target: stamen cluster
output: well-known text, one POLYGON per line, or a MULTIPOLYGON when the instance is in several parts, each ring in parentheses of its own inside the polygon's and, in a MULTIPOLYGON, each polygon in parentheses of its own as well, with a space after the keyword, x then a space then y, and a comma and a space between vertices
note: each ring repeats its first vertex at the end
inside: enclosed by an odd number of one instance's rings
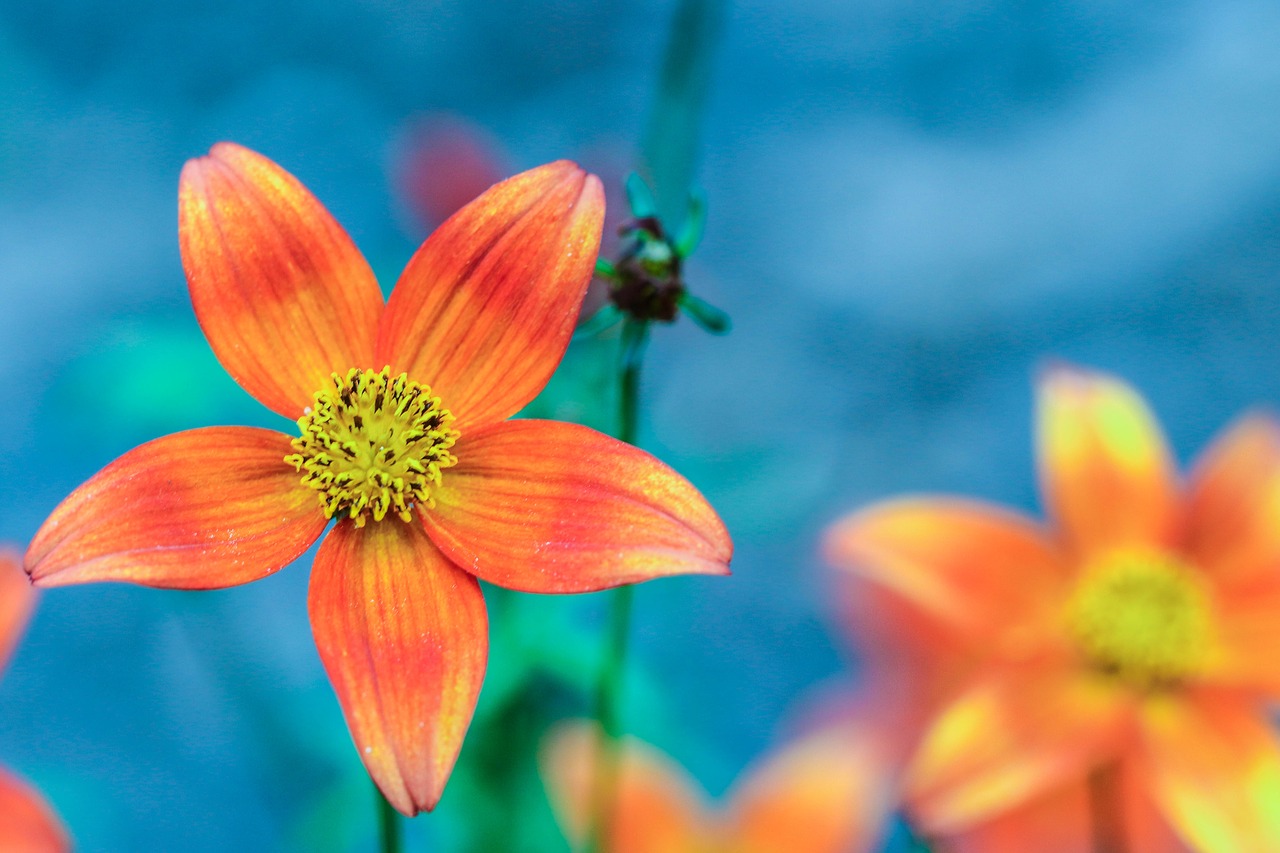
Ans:
POLYGON ((291 442, 296 452, 283 460, 304 475, 302 482, 318 491, 326 517, 347 516, 360 528, 366 523, 366 513, 381 522, 391 511, 408 523, 412 518, 411 509, 435 506, 430 491, 441 484, 443 470, 457 463, 450 450, 460 434, 451 427, 454 417, 426 387, 411 380, 403 373, 392 378, 389 366, 378 371, 353 368, 344 376, 332 374, 332 387, 316 392, 313 407, 297 422, 302 435, 291 442))
POLYGON ((1176 685, 1194 673, 1203 659, 1212 630, 1210 600, 1203 582, 1193 570, 1177 559, 1160 553, 1123 552, 1113 555, 1088 569, 1067 605, 1067 624, 1081 652, 1095 667, 1139 689, 1148 690, 1176 685))

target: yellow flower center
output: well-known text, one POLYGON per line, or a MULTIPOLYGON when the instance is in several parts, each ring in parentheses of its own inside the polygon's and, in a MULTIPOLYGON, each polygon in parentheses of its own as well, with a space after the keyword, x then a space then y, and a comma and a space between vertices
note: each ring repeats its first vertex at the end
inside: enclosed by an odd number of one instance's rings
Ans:
POLYGON ((1143 551, 1123 551, 1109 555, 1087 569, 1067 604, 1066 614, 1068 629, 1081 652, 1094 666, 1136 688, 1148 691, 1177 685, 1199 670, 1211 639, 1212 617, 1210 597, 1204 584, 1192 568, 1169 554, 1143 551))
POLYGON ((332 386, 316 392, 313 405, 298 422, 301 435, 291 441, 295 452, 283 460, 304 475, 301 482, 317 490, 327 518, 345 514, 360 528, 366 523, 366 512, 379 522, 391 511, 408 523, 412 507, 434 507, 430 489, 441 484, 442 470, 457 463, 450 450, 460 434, 451 427, 453 416, 427 388, 409 379, 405 373, 391 378, 389 366, 380 371, 352 369, 344 377, 332 373, 332 386))

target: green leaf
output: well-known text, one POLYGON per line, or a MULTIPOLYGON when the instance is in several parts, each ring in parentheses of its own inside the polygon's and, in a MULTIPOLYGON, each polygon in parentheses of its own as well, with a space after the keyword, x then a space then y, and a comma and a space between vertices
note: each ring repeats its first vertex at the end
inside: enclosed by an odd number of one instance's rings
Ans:
POLYGON ((677 254, 683 259, 690 257, 700 243, 705 229, 707 210, 707 202, 705 193, 700 190, 696 190, 690 193, 688 205, 684 221, 674 247, 677 254))
POLYGON ((658 212, 654 196, 645 180, 639 174, 632 172, 626 179, 625 188, 632 215, 638 219, 656 216, 658 212))
POLYGON ((680 306, 683 312, 700 327, 711 334, 725 334, 731 330, 732 324, 728 314, 686 291, 680 298, 680 306))
POLYGON ((613 428, 617 403, 616 369, 612 354, 617 348, 618 333, 606 328, 593 335, 579 334, 574 336, 562 362, 540 394, 522 410, 521 417, 571 421, 606 432, 613 428))
POLYGON ((612 281, 616 281, 618 277, 617 271, 612 262, 603 257, 598 257, 596 261, 594 274, 598 277, 612 281))
POLYGON ((702 117, 711 83, 714 53, 721 36, 725 14, 725 0, 680 0, 671 23, 669 39, 663 59, 658 87, 651 110, 640 154, 643 174, 650 180, 657 201, 656 212, 664 223, 676 223, 682 215, 697 166, 702 117))

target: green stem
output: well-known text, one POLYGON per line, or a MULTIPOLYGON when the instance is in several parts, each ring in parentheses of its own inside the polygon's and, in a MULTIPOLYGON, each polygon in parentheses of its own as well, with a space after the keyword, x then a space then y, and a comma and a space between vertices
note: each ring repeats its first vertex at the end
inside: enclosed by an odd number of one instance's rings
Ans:
POLYGON ((641 366, 648 339, 648 322, 626 319, 622 329, 622 351, 620 381, 619 414, 620 414, 618 439, 633 445, 637 443, 639 392, 641 366))
MULTIPOLYGON (((625 678, 635 588, 627 584, 611 592, 607 641, 595 697, 595 714, 601 730, 591 823, 587 850, 601 853, 609 836, 618 782, 619 758, 619 741, 623 734, 622 713, 625 678)), ((619 378, 619 418, 618 439, 634 445, 638 435, 638 410, 641 366, 648 336, 648 323, 627 319, 622 328, 622 354, 619 378)))
POLYGON ((1121 781, 1119 764, 1111 763, 1097 768, 1090 773, 1088 779, 1088 797, 1093 833, 1093 850, 1097 853, 1128 853, 1129 849, 1125 832, 1121 802, 1121 781))
POLYGON ((601 730, 594 791, 593 816, 588 849, 594 853, 604 853, 611 832, 619 780, 620 756, 620 742, 623 734, 622 713, 626 663, 629 642, 634 586, 617 587, 610 595, 609 630, 605 658, 596 692, 596 714, 601 730))
POLYGON ((382 853, 401 853, 401 844, 399 814, 375 785, 374 790, 379 816, 381 848, 382 853))

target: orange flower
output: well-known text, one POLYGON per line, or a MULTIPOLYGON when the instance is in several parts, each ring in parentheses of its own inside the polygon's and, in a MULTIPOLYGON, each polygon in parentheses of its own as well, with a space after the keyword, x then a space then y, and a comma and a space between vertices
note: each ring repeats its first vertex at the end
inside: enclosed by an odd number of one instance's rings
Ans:
MULTIPOLYGON (((26 853, 59 853, 70 849, 70 839, 59 819, 39 794, 25 782, 0 767, 0 851, 22 851, 26 853)), ((28 581, 21 568, 18 554, 7 549, 0 549, 0 672, 4 668, 16 645, 36 603, 37 594, 28 581)))
MULTIPOLYGON (((602 853, 861 853, 875 848, 894 803, 894 787, 884 749, 864 732, 846 726, 812 733, 789 744, 745 774, 735 786, 724 810, 712 810, 697 785, 684 770, 654 748, 631 737, 623 740, 610 838, 602 846, 602 853)), ((541 759, 543 777, 559 821, 575 846, 583 841, 590 816, 601 735, 594 723, 575 721, 562 724, 548 736, 541 759)))
POLYGON ((584 592, 680 573, 726 574, 732 544, 717 514, 688 482, 650 455, 587 428, 556 422, 506 420, 539 393, 564 353, 594 264, 604 207, 600 182, 570 162, 551 163, 498 184, 449 219, 414 254, 385 306, 371 269, 333 217, 297 180, 260 154, 222 142, 183 169, 179 197, 179 237, 195 313, 217 357, 241 386, 275 412, 297 421, 300 436, 243 427, 200 428, 151 441, 113 462, 70 495, 41 527, 26 556, 26 571, 41 586, 112 580, 188 590, 225 587, 260 579, 298 558, 336 518, 314 561, 308 605, 315 639, 363 761, 388 800, 407 816, 435 806, 457 755, 480 689, 487 656, 487 616, 477 578, 516 590, 552 593, 584 592))
MULTIPOLYGON (((1085 780, 1100 771, 1122 781, 1111 788, 1136 791, 1195 849, 1236 853, 1280 850, 1280 754, 1264 708, 1280 694, 1280 426, 1267 417, 1248 417, 1220 438, 1182 485, 1163 435, 1142 399, 1129 386, 1107 376, 1055 366, 1039 381, 1037 429, 1042 490, 1052 522, 1048 529, 1013 512, 963 499, 908 499, 877 505, 836 524, 827 535, 826 554, 842 575, 909 612, 907 646, 931 645, 946 682, 957 686, 929 728, 905 783, 916 818, 929 835, 949 835, 1041 798, 1075 809, 1085 780)), ((1116 809, 1134 798, 1116 794, 1116 809)), ((1118 823, 1135 821, 1131 808, 1118 823)))

